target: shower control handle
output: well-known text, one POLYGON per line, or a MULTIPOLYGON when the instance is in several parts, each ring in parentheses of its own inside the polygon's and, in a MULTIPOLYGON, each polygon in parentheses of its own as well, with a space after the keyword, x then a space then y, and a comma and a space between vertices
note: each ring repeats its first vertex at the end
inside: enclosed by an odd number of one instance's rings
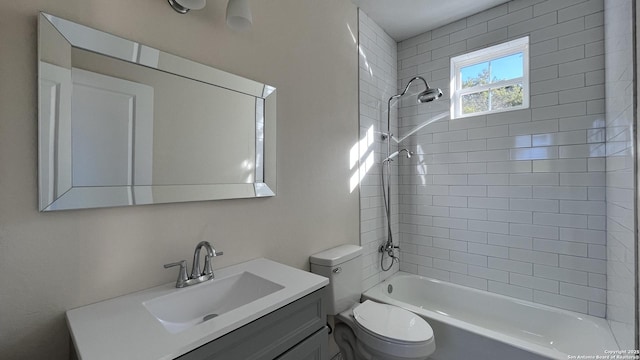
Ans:
POLYGON ((400 247, 396 245, 384 244, 380 246, 379 251, 380 253, 393 251, 393 249, 397 249, 400 250, 400 247))

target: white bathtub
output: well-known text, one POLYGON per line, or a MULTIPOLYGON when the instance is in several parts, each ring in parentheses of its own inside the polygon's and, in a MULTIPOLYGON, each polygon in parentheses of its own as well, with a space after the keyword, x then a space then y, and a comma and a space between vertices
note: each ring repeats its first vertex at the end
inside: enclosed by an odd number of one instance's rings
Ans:
POLYGON ((603 356, 618 348, 606 321, 603 319, 504 296, 415 275, 400 272, 365 292, 362 298, 400 306, 418 314, 429 322, 434 331, 437 349, 432 358, 436 360, 483 359, 492 360, 567 359, 576 358, 580 355, 603 356), (389 284, 394 290, 388 294, 389 284))

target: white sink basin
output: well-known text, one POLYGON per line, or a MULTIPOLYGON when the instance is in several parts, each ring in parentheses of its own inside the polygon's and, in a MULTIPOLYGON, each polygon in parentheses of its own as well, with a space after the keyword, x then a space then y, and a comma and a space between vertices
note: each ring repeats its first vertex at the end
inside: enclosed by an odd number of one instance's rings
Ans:
POLYGON ((265 259, 257 259, 215 270, 216 279, 180 289, 175 288, 175 282, 66 311, 67 321, 79 359, 103 360, 124 359, 149 360, 167 360, 174 359, 195 349, 319 289, 328 284, 326 278, 265 259))
POLYGON ((142 303, 147 309, 170 333, 178 333, 197 325, 224 315, 230 311, 271 294, 284 288, 283 286, 248 272, 242 273, 221 279, 216 279, 186 288, 180 291, 147 301, 142 303))

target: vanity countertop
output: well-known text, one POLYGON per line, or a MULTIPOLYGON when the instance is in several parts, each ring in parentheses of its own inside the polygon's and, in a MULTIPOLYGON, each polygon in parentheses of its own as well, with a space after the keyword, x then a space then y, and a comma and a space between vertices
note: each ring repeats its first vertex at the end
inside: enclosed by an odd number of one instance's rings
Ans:
MULTIPOLYGON (((216 280, 247 272, 283 286, 283 288, 222 315, 177 333, 170 333, 152 313, 143 304, 150 300, 184 291, 200 286, 206 286, 206 283, 180 289, 175 288, 174 282, 112 299, 70 310, 66 312, 67 321, 79 359, 90 360, 135 359, 173 359, 220 337, 242 326, 326 286, 330 282, 326 278, 263 258, 253 260, 216 270, 216 280)), ((205 299, 192 299, 198 303, 205 299)))

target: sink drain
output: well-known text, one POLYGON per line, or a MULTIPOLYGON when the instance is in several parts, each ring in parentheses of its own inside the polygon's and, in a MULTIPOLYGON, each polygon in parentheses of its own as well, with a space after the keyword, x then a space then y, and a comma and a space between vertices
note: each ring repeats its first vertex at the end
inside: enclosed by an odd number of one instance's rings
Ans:
POLYGON ((218 316, 218 314, 209 314, 203 317, 203 322, 206 321, 207 321, 214 318, 218 316))

